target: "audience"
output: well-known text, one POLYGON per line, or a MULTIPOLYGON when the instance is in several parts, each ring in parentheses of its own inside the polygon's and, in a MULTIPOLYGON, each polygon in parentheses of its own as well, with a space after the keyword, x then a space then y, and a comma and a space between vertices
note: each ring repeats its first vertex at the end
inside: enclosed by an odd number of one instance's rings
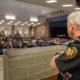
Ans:
POLYGON ((63 46, 63 43, 66 44, 64 43, 69 41, 69 39, 61 38, 37 38, 33 37, 29 38, 21 37, 20 35, 18 36, 15 35, 13 38, 11 35, 7 36, 0 35, 0 54, 2 54, 2 50, 5 49, 18 48, 18 49, 21 48, 27 48, 25 47, 29 48, 36 47, 48 46, 57 45, 61 45, 62 44, 63 46))

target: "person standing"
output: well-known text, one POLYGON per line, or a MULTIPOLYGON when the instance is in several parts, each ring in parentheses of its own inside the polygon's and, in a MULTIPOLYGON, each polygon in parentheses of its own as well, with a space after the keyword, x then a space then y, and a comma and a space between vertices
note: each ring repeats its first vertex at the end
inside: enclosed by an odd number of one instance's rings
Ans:
POLYGON ((80 11, 75 11, 77 12, 73 12, 68 16, 67 21, 68 19, 67 24, 67 32, 69 37, 73 39, 73 42, 69 45, 68 46, 66 50, 62 53, 57 53, 51 60, 50 64, 50 68, 53 70, 59 70, 59 72, 57 80, 80 80, 80 11))

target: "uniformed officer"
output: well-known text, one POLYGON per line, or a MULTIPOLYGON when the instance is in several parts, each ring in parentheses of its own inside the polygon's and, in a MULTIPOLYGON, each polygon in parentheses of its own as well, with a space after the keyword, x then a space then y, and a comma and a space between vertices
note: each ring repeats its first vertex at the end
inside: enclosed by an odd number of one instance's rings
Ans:
POLYGON ((52 59, 50 63, 50 68, 53 70, 57 70, 58 68, 59 72, 58 79, 56 80, 80 80, 80 11, 75 11, 77 12, 74 12, 69 15, 67 20, 68 20, 67 24, 67 28, 68 36, 73 39, 73 42, 69 45, 65 51, 66 52, 61 53, 57 53, 52 59))

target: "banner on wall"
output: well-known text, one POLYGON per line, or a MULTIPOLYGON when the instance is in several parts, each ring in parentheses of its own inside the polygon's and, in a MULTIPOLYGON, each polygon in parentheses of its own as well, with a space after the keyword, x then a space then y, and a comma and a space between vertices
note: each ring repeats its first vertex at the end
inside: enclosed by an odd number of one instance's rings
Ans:
POLYGON ((31 34, 33 35, 34 34, 34 30, 32 28, 31 34))
POLYGON ((42 26, 42 33, 44 36, 45 32, 45 26, 42 26))

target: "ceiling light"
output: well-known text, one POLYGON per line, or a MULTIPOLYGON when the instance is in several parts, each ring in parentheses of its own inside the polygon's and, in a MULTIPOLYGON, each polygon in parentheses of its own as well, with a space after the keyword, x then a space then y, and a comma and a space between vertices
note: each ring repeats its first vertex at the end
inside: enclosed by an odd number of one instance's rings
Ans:
POLYGON ((10 25, 10 23, 7 23, 7 25, 10 25))
POLYGON ((4 22, 4 20, 0 21, 3 22, 4 22))
POLYGON ((0 27, 3 29, 5 27, 0 27))
POLYGON ((29 27, 31 24, 28 24, 29 27))
POLYGON ((23 26, 25 24, 20 24, 23 26))
POLYGON ((59 1, 56 0, 50 0, 46 1, 46 3, 54 3, 59 1))
POLYGON ((10 21, 11 24, 13 21, 10 21))
POLYGON ((25 22, 26 25, 28 22, 25 22))
POLYGON ((30 18, 30 21, 34 22, 38 22, 38 19, 36 18, 30 18))
POLYGON ((40 23, 37 23, 37 25, 40 25, 40 23))
POLYGON ((37 24, 33 25, 33 26, 37 26, 35 25, 37 24))
POLYGON ((65 7, 72 7, 74 5, 70 4, 66 4, 61 6, 65 7))
POLYGON ((33 25, 35 23, 30 23, 33 25))
POLYGON ((16 25, 17 25, 17 23, 13 24, 16 25))
POLYGON ((19 23, 21 23, 21 21, 16 22, 19 23))
POLYGON ((0 22, 1 25, 3 23, 1 22, 0 22))
POLYGON ((15 16, 11 16, 7 15, 6 14, 5 19, 15 20, 17 18, 15 16))
POLYGON ((76 10, 80 10, 80 8, 73 8, 76 10))

